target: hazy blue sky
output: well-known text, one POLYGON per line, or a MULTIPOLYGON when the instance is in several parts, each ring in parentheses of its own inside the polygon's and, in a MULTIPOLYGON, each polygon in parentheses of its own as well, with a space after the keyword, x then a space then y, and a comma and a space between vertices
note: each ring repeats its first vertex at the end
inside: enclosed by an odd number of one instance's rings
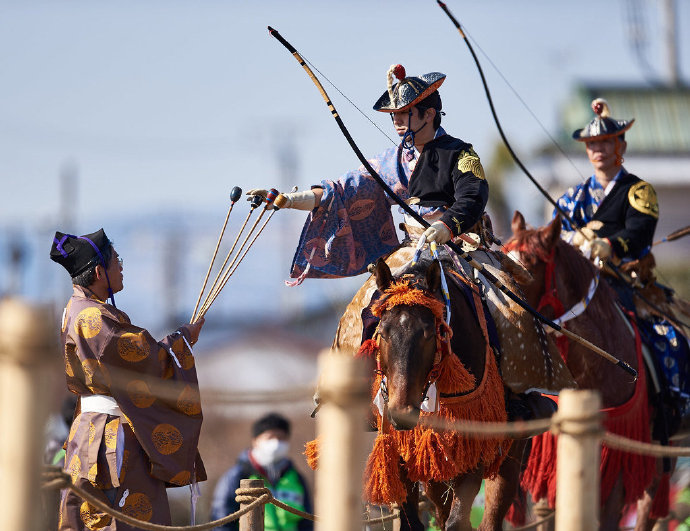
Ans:
MULTIPOLYGON (((293 58, 265 29, 272 25, 390 135, 389 118, 370 109, 385 87, 385 73, 390 63, 403 63, 411 75, 439 70, 449 75, 442 92, 448 132, 471 142, 485 159, 497 137, 475 68, 456 30, 433 0, 401 1, 133 1, 29 1, 0 3, 0 176, 4 187, 0 221, 6 225, 55 225, 58 208, 58 174, 67 164, 76 167, 80 177, 76 205, 80 220, 114 217, 143 210, 177 212, 202 209, 222 214, 231 186, 307 186, 325 177, 334 177, 359 164, 346 144, 316 90, 293 58), (280 178, 279 149, 294 155, 297 175, 280 178)), ((663 52, 658 43, 663 29, 659 1, 587 0, 576 1, 448 0, 449 7, 547 128, 553 128, 558 109, 569 96, 572 83, 578 79, 643 82, 646 76, 635 61, 627 36, 630 6, 638 6, 648 40, 647 59, 659 74, 665 69, 663 52)), ((545 141, 546 137, 479 50, 506 132, 520 151, 545 141)), ((324 84, 363 152, 372 155, 391 144, 328 84, 324 84)), ((690 76, 690 40, 681 34, 681 73, 690 76)), ((678 28, 690 27, 690 2, 678 1, 678 28)))

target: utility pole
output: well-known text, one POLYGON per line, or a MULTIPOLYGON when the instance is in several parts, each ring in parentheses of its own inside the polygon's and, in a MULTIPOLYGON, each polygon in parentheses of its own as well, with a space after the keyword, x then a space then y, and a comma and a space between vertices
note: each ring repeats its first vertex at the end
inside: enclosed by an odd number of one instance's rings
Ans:
POLYGON ((681 83, 679 70, 677 33, 676 0, 664 0, 662 6, 664 22, 664 45, 666 52, 668 82, 668 86, 673 87, 679 87, 681 83))

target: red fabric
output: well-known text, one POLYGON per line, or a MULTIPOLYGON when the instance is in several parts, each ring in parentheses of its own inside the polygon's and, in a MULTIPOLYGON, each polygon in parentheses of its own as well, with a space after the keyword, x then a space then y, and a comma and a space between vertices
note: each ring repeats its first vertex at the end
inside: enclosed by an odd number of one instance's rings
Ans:
POLYGON ((664 473, 661 478, 660 482, 653 500, 652 506, 650 512, 650 519, 660 519, 668 516, 670 507, 670 473, 664 473))
MULTIPOLYGON (((564 306, 558 296, 555 285, 555 262, 554 258, 555 252, 555 247, 550 254, 546 262, 546 267, 544 277, 545 287, 544 292, 537 306, 537 311, 541 313, 544 307, 549 306, 553 309, 556 318, 562 316, 565 312, 564 306)), ((567 364, 569 348, 569 342, 567 337, 559 334, 556 339, 556 343, 560 354, 563 359, 567 364)), ((561 326, 565 329, 565 324, 561 326)))
MULTIPOLYGON (((651 481, 655 470, 655 459, 651 457, 612 449, 602 444, 600 470, 601 504, 607 500, 618 477, 621 473, 625 487, 625 504, 632 503, 638 500, 651 481)), ((635 323, 631 320, 635 333, 635 340, 639 375, 633 395, 625 404, 601 410, 605 414, 604 426, 607 431, 624 437, 643 442, 650 442, 650 414, 647 393, 645 370, 641 348, 641 339, 635 323)), ((534 438, 532 449, 522 480, 523 487, 530 492, 535 501, 546 497, 551 507, 555 507, 556 483, 556 437, 547 432, 534 438)), ((666 512, 668 512, 668 491, 666 491, 666 512)), ((658 504, 663 504, 663 493, 658 504)))

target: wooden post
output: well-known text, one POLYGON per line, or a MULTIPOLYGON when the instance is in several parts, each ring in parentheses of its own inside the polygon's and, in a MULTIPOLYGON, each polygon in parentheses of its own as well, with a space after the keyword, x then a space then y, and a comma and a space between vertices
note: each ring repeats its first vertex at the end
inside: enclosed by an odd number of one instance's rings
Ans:
POLYGON ((558 459, 557 464, 556 511, 555 517, 556 531, 587 531, 598 528, 600 496, 599 475, 601 437, 601 420, 600 416, 601 400, 599 392, 590 390, 565 390, 560 393, 557 418, 560 423, 557 450, 558 459))
MULTIPOLYGON (((239 531, 263 531, 264 529, 265 504, 263 504, 240 517, 239 522, 239 531)), ((264 482, 260 479, 242 479, 240 482, 240 488, 264 488, 264 482)), ((240 502, 240 509, 246 507, 251 502, 240 502)))
POLYGON ((354 359, 351 353, 325 351, 320 355, 321 391, 324 404, 317 417, 317 431, 320 442, 318 464, 315 481, 316 491, 315 514, 321 518, 316 524, 316 531, 349 531, 362 528, 361 522, 363 513, 362 496, 363 473, 368 453, 365 443, 366 437, 364 430, 367 409, 370 401, 365 363, 354 359))
POLYGON ((51 360, 60 356, 57 340, 57 326, 52 309, 48 307, 31 306, 16 299, 8 299, 0 303, 0 417, 3 423, 3 435, 0 439, 0 530, 33 530, 43 529, 39 482, 44 446, 44 429, 48 407, 47 403, 48 373, 54 366, 51 360))

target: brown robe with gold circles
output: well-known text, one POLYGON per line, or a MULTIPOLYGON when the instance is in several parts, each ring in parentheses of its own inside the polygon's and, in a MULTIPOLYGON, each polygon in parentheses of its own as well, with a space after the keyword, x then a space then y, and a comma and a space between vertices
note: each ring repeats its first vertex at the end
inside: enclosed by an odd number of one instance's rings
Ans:
MULTIPOLYGON (((197 449, 202 416, 194 358, 183 337, 184 332, 179 330, 158 342, 146 330, 133 325, 125 313, 99 299, 86 288, 74 285, 74 293, 65 309, 62 325, 62 340, 68 389, 78 395, 108 395, 115 399, 124 416, 81 411, 79 402, 66 446, 65 471, 71 475, 73 483, 87 490, 116 509, 136 518, 159 524, 170 524, 166 486, 181 486, 207 478, 197 449), (122 422, 124 439, 121 470, 117 471, 118 431, 122 422)), ((62 494, 60 510, 60 530, 125 530, 134 529, 98 511, 66 488, 62 494)))

